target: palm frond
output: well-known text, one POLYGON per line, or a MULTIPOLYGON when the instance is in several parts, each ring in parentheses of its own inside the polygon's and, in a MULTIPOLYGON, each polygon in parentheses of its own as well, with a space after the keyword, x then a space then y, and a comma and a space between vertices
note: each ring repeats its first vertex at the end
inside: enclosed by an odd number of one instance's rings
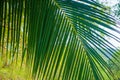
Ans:
POLYGON ((15 57, 17 58, 19 53, 22 53, 22 60, 23 63, 25 56, 28 64, 32 72, 33 77, 37 79, 44 80, 62 79, 63 80, 109 80, 114 79, 114 74, 112 73, 106 60, 107 59, 114 63, 111 58, 111 57, 115 59, 119 62, 118 58, 117 58, 119 54, 114 54, 112 53, 116 52, 116 47, 105 38, 105 36, 112 38, 118 42, 120 42, 120 38, 117 36, 108 31, 109 30, 113 31, 120 35, 120 31, 116 25, 115 21, 117 20, 110 15, 103 11, 104 7, 94 1, 90 0, 82 0, 78 1, 66 0, 1 0, 0 3, 0 19, 2 24, 0 24, 0 37, 2 52, 3 53, 5 45, 6 45, 6 56, 8 56, 13 59, 15 57), (9 49, 9 44, 10 46, 10 52, 9 49), (104 36, 100 35, 103 34, 104 36), (22 52, 21 51, 22 48, 22 52))

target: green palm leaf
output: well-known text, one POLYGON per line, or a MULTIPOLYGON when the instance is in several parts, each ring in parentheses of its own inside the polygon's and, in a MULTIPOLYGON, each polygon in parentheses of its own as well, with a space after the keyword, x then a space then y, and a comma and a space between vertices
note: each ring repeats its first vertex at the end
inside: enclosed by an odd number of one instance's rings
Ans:
POLYGON ((116 51, 116 47, 111 43, 104 37, 105 36, 112 38, 118 42, 120 42, 120 38, 117 36, 108 31, 109 30, 118 33, 116 34, 120 34, 119 28, 118 30, 114 22, 118 20, 114 18, 110 15, 103 11, 104 7, 94 1, 90 0, 82 0, 78 1, 66 0, 1 0, 0 3, 0 21, 1 19, 0 28, 0 38, 1 44, 0 44, 3 54, 5 44, 6 46, 6 56, 8 56, 13 59, 14 59, 14 57, 18 58, 18 54, 20 53, 20 43, 22 43, 22 62, 26 56, 27 64, 32 72, 33 77, 37 79, 44 80, 59 80, 57 79, 68 80, 109 80, 114 79, 114 74, 112 73, 106 60, 107 59, 112 60, 110 61, 114 63, 111 58, 111 57, 115 59, 119 62, 117 58, 119 54, 112 54, 116 51), (10 53, 9 50, 9 43, 10 45, 10 53), (105 35, 103 36, 101 34, 105 35))

